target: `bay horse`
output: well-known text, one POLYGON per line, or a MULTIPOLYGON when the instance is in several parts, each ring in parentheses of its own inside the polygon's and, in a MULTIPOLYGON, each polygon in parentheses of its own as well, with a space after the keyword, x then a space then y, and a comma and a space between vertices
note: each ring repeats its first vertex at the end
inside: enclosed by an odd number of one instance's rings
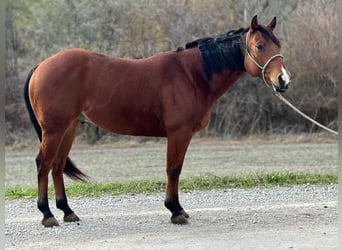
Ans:
POLYGON ((58 222, 50 210, 48 202, 48 176, 51 170, 55 192, 56 206, 64 212, 64 222, 72 222, 81 220, 68 205, 64 184, 63 173, 75 180, 85 181, 87 176, 78 169, 68 156, 79 120, 81 114, 98 126, 114 133, 137 136, 167 137, 167 182, 165 204, 172 214, 171 222, 177 224, 187 223, 189 216, 180 205, 178 191, 178 184, 184 158, 192 136, 208 124, 212 107, 216 100, 240 77, 246 72, 253 76, 262 78, 265 83, 279 91, 286 91, 290 82, 290 74, 280 53, 280 43, 273 33, 276 23, 276 16, 268 25, 260 25, 255 15, 248 28, 243 28, 213 37, 202 38, 186 44, 185 48, 179 48, 175 51, 163 52, 144 59, 126 59, 108 56, 77 48, 64 50, 46 59, 30 71, 25 84, 24 97, 30 118, 41 142, 36 161, 38 176, 38 208, 43 214, 42 224, 47 227, 58 226, 58 222))

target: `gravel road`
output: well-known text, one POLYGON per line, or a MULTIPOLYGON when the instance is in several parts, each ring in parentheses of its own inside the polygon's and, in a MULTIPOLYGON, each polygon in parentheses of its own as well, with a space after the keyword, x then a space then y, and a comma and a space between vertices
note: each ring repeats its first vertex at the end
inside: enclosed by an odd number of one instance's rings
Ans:
POLYGON ((6 249, 185 249, 322 249, 326 250, 337 249, 337 185, 319 186, 304 185, 292 187, 265 189, 258 188, 245 190, 241 189, 215 190, 203 192, 197 191, 186 193, 181 193, 180 198, 185 209, 190 215, 189 224, 180 226, 171 224, 169 220, 170 214, 163 206, 164 194, 148 195, 134 195, 90 197, 73 197, 69 199, 71 206, 81 219, 80 223, 62 223, 62 213, 54 208, 54 201, 50 202, 53 212, 60 223, 60 227, 46 228, 40 225, 41 215, 37 209, 35 200, 30 199, 6 200, 5 210, 6 214, 5 226, 6 249))

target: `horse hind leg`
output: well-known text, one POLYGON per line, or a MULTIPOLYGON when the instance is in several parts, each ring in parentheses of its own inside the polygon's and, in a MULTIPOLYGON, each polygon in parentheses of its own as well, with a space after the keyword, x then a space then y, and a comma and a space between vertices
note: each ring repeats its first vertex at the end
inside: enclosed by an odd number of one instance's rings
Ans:
POLYGON ((43 219, 41 223, 45 226, 48 227, 58 226, 59 225, 57 221, 51 211, 49 207, 48 198, 48 177, 49 173, 52 168, 55 157, 58 150, 61 139, 63 135, 63 131, 51 133, 46 133, 44 130, 42 133, 42 140, 39 152, 36 158, 36 162, 38 175, 38 200, 37 202, 38 208, 43 214, 43 219))
POLYGON ((78 125, 78 120, 74 120, 71 124, 65 133, 61 143, 57 154, 54 163, 52 173, 55 191, 56 203, 57 208, 64 212, 64 222, 74 222, 80 220, 78 216, 71 210, 68 204, 67 198, 65 190, 63 175, 68 155, 72 145, 77 125, 78 125))

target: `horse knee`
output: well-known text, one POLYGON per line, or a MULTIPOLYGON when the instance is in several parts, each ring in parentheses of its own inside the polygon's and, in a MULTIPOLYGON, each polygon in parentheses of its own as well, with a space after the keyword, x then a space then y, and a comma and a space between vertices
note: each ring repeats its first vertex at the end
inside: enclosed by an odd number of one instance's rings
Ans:
POLYGON ((43 158, 41 154, 42 153, 39 153, 36 158, 36 165, 38 174, 40 172, 41 172, 42 167, 43 163, 43 158))
POLYGON ((38 178, 40 176, 42 177, 48 175, 49 171, 50 171, 52 166, 51 165, 51 161, 48 160, 48 158, 44 157, 42 152, 40 151, 36 158, 36 165, 38 174, 38 178))
POLYGON ((181 172, 182 166, 177 166, 177 165, 175 166, 169 166, 167 169, 167 174, 170 178, 175 179, 173 178, 178 178, 181 172))

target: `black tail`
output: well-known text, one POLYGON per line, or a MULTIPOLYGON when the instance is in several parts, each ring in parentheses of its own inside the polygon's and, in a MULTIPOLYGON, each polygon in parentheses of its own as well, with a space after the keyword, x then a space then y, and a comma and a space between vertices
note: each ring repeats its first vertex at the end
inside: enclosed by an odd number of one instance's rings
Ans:
POLYGON ((76 181, 88 182, 87 181, 87 179, 90 177, 88 176, 79 170, 71 160, 68 156, 67 159, 64 170, 64 174, 65 174, 70 178, 76 181))
MULTIPOLYGON (((24 96, 26 107, 28 111, 30 118, 31 121, 37 133, 39 140, 42 141, 42 131, 32 108, 31 103, 29 97, 29 90, 28 92, 29 87, 29 83, 32 76, 32 75, 38 66, 38 65, 32 69, 29 73, 25 83, 24 90, 24 96)), ((85 182, 88 177, 88 176, 81 172, 70 159, 68 156, 65 166, 64 171, 64 173, 73 180, 85 182)))
POLYGON ((29 98, 28 87, 29 89, 29 83, 33 73, 38 66, 37 66, 30 70, 30 71, 26 80, 24 88, 24 96, 26 107, 28 111, 30 118, 31 121, 36 131, 40 141, 42 140, 42 133, 41 128, 37 120, 32 108, 29 98))

